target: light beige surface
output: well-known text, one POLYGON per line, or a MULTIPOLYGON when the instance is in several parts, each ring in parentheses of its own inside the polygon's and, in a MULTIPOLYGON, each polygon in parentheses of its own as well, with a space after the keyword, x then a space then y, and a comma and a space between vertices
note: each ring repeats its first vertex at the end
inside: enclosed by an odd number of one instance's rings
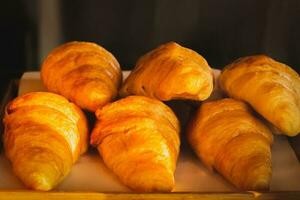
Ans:
MULTIPOLYGON (((96 151, 90 151, 79 159, 79 161, 74 165, 70 175, 54 190, 59 191, 85 191, 106 192, 119 191, 117 192, 129 191, 126 187, 121 184, 118 180, 104 165, 101 159, 96 151)), ((175 175, 176 184, 175 191, 186 192, 224 192, 237 191, 225 179, 216 173, 213 173, 206 169, 187 145, 183 141, 175 175)), ((271 191, 296 191, 300 190, 300 164, 297 159, 285 136, 275 136, 275 141, 272 150, 272 156, 273 174, 271 184, 271 191)), ((9 161, 5 157, 2 152, 0 156, 0 189, 24 189, 22 183, 13 175, 9 161)), ((20 84, 20 93, 25 93, 31 91, 38 91, 42 90, 38 72, 31 72, 23 74, 20 84)), ((215 95, 219 95, 217 91, 215 95)), ((185 108, 182 105, 181 109, 185 108)))

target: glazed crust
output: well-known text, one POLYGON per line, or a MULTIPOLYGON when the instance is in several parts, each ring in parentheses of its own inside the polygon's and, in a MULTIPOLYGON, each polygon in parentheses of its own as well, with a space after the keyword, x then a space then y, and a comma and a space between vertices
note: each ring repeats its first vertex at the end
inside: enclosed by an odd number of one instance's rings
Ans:
POLYGON ((249 107, 241 101, 230 99, 219 100, 203 103, 194 116, 189 125, 188 132, 188 140, 194 150, 198 156, 207 167, 211 169, 215 169, 239 189, 244 190, 268 190, 272 173, 271 164, 271 152, 270 147, 273 141, 273 137, 269 129, 261 122, 253 116, 249 107))
POLYGON ((141 95, 146 96, 164 101, 175 99, 205 100, 209 97, 213 89, 213 79, 212 70, 204 58, 193 50, 181 46, 174 42, 170 42, 159 47, 148 53, 140 58, 135 67, 123 85, 120 91, 120 96, 137 95, 141 95))
POLYGON ((82 108, 91 111, 96 111, 97 108, 102 106, 113 100, 116 97, 122 78, 121 70, 118 62, 114 56, 102 47, 94 43, 86 42, 69 42, 58 47, 51 52, 43 62, 41 70, 41 78, 46 88, 51 92, 61 94, 82 108))
POLYGON ((5 130, 3 138, 5 151, 6 155, 12 163, 13 171, 22 181, 27 187, 38 190, 50 190, 56 186, 69 172, 73 164, 78 158, 80 154, 84 153, 87 149, 88 132, 87 121, 83 113, 77 106, 70 102, 62 96, 46 92, 32 92, 18 97, 8 104, 6 108, 6 113, 4 119, 5 130))
POLYGON ((300 131, 300 78, 298 74, 288 66, 263 55, 254 56, 244 57, 237 60, 224 68, 220 77, 220 84, 223 90, 231 97, 245 101, 251 105, 255 110, 281 131, 283 133, 289 136, 296 136, 300 131))
POLYGON ((97 110, 96 115, 98 120, 92 132, 91 139, 91 144, 97 147, 105 163, 119 178, 123 183, 135 191, 146 192, 164 192, 171 191, 175 185, 174 180, 174 173, 180 145, 179 134, 179 123, 175 115, 169 107, 157 100, 146 97, 138 96, 130 96, 107 105, 101 109, 97 110))

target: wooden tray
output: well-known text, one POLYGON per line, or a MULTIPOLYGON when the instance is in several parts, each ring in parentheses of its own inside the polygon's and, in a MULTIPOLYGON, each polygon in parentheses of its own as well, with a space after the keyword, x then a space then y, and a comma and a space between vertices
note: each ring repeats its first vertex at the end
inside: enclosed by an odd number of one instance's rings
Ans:
MULTIPOLYGON (((158 193, 151 193, 147 194, 141 193, 138 194, 125 191, 121 192, 114 191, 114 192, 109 191, 103 192, 94 192, 99 190, 88 190, 87 188, 83 190, 79 188, 72 190, 56 190, 49 192, 37 192, 20 188, 0 187, 0 199, 70 199, 83 199, 87 198, 92 199, 159 199, 253 199, 257 198, 262 199, 300 199, 300 188, 294 187, 287 189, 290 191, 273 191, 264 193, 250 192, 226 191, 228 192, 220 191, 214 191, 210 190, 206 191, 181 192, 165 193, 164 194, 158 193)), ((17 96, 17 92, 19 85, 19 81, 12 81, 8 88, 0 104, 1 112, 0 116, 2 119, 4 106, 12 99, 17 96)), ((282 184, 286 185, 294 183, 287 181, 282 181, 281 185, 282 184)), ((5 182, 4 177, 0 181, 1 182, 5 182)), ((298 143, 293 140, 290 140, 296 144, 298 143)), ((298 162, 298 167, 300 167, 299 160, 298 162)), ((285 171, 289 170, 288 166, 285 171)), ((280 173, 284 173, 283 169, 280 173)), ((284 157, 280 158, 284 160, 284 157)))

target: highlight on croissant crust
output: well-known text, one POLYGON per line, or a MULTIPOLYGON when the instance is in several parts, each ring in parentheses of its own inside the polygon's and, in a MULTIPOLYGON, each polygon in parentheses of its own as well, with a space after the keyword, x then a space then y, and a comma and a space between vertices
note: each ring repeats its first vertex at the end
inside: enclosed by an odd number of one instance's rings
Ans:
POLYGON ((288 66, 263 55, 244 57, 237 60, 225 67, 220 77, 220 84, 223 90, 231 97, 245 101, 251 105, 255 110, 281 131, 283 133, 289 136, 296 136, 300 131, 300 77, 293 69, 288 66))
POLYGON ((272 171, 271 166, 271 145, 273 141, 273 137, 269 129, 260 121, 253 116, 248 106, 241 101, 227 98, 225 99, 203 103, 197 111, 188 128, 188 140, 197 155, 208 168, 215 169, 239 189, 244 190, 265 190, 269 189, 272 171))
POLYGON ((130 96, 100 108, 96 111, 97 121, 91 136, 91 144, 96 146, 107 167, 113 171, 125 185, 136 191, 145 192, 167 192, 172 190, 175 184, 174 179, 174 173, 180 145, 179 134, 179 123, 175 115, 169 107, 157 100, 146 97, 138 96, 130 96))
POLYGON ((113 100, 116 96, 122 80, 121 70, 118 62, 112 54, 102 47, 94 43, 88 42, 69 42, 54 49, 43 62, 41 70, 41 78, 46 88, 51 92, 61 94, 82 108, 91 111, 96 111, 97 108, 102 106, 113 100))
POLYGON ((212 70, 204 58, 193 50, 183 47, 174 42, 169 42, 169 43, 162 45, 143 56, 139 59, 135 67, 123 85, 119 93, 120 96, 137 95, 146 96, 164 101, 175 99, 206 100, 209 97, 213 89, 213 79, 212 70))
POLYGON ((5 128, 3 139, 4 147, 6 155, 11 162, 14 173, 27 187, 37 190, 45 191, 50 190, 63 180, 65 176, 69 173, 72 166, 77 160, 80 154, 82 154, 87 150, 88 144, 88 132, 87 121, 82 111, 77 106, 61 96, 56 94, 45 92, 32 92, 18 97, 7 105, 5 116, 3 120, 5 128))

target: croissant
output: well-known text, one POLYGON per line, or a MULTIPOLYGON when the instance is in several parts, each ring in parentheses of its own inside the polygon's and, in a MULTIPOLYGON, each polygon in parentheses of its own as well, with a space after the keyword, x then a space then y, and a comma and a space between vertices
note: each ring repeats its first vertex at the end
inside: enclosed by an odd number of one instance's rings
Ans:
POLYGON ((185 48, 174 42, 170 42, 159 47, 141 57, 133 70, 125 81, 119 93, 120 96, 137 95, 146 96, 164 101, 175 99, 203 100, 208 98, 212 92, 213 88, 213 77, 212 70, 204 58, 193 50, 185 48))
POLYGON ((180 145, 179 134, 179 123, 175 115, 169 107, 157 100, 146 97, 138 96, 130 96, 100 108, 95 112, 98 120, 92 132, 90 144, 96 146, 103 159, 106 166, 114 172, 125 185, 136 191, 147 192, 152 192, 156 191, 163 192, 171 191, 174 186, 174 173, 180 145))
POLYGON ((41 78, 48 91, 63 95, 64 96, 82 108, 91 111, 96 111, 97 108, 102 106, 113 100, 117 94, 118 88, 121 82, 122 78, 121 70, 118 62, 112 54, 103 48, 96 44, 88 42, 70 42, 58 47, 51 52, 43 62, 41 70, 41 78))
POLYGON ((188 128, 188 140, 194 150, 198 156, 208 168, 215 169, 239 189, 246 190, 268 190, 272 173, 271 166, 271 152, 270 147, 273 141, 273 137, 269 129, 261 122, 252 115, 248 106, 243 102, 229 98, 225 99, 203 103, 197 111, 188 128))
POLYGON ((82 111, 77 106, 70 102, 62 96, 46 92, 32 92, 16 98, 7 105, 4 120, 5 131, 3 137, 4 147, 6 155, 12 163, 13 170, 17 177, 28 187, 37 190, 48 191, 55 187, 58 183, 62 181, 69 172, 74 162, 78 159, 79 155, 83 153, 87 150, 88 140, 88 134, 87 121, 82 111))
POLYGON ((251 105, 254 109, 278 129, 283 133, 289 136, 296 136, 300 131, 300 79, 298 74, 288 66, 263 55, 258 55, 256 56, 251 56, 238 59, 231 64, 225 67, 220 77, 220 84, 222 89, 231 97, 245 101, 251 105))

